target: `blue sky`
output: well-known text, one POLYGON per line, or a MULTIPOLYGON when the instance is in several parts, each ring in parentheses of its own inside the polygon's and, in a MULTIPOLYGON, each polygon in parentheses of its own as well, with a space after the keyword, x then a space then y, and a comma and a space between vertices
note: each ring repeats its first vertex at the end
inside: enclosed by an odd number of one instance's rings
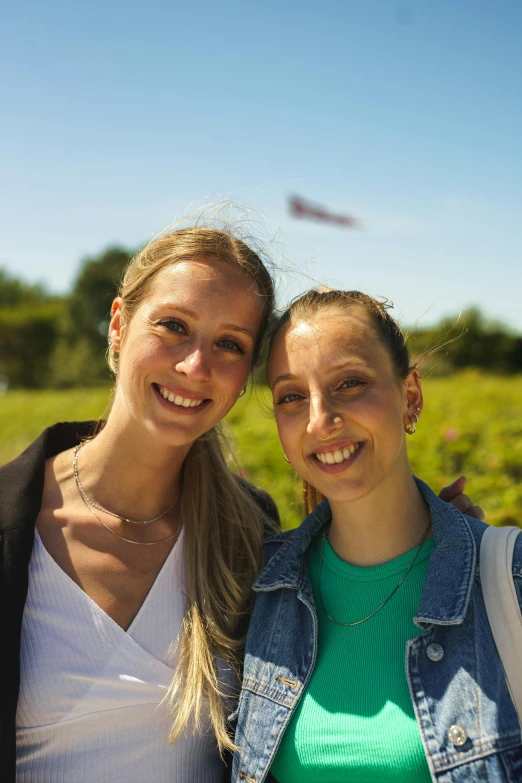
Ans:
POLYGON ((9 1, 3 3, 0 31, 0 265, 30 280, 44 280, 53 290, 67 290, 83 256, 97 253, 112 243, 135 247, 203 200, 225 195, 254 206, 266 218, 269 234, 277 234, 276 260, 293 272, 282 277, 280 301, 307 287, 307 278, 391 297, 403 322, 429 322, 474 303, 522 332, 522 89, 522 3, 518 0, 347 0, 343 2, 212 2, 184 3, 112 1, 82 3, 9 1), (287 214, 287 196, 294 193, 360 219, 361 229, 353 230, 296 221, 287 214))

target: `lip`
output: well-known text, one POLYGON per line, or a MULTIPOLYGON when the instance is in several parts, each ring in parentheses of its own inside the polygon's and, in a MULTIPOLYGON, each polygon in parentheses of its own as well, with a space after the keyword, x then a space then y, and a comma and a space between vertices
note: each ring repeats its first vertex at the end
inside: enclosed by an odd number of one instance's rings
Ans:
POLYGON ((309 458, 313 463, 315 467, 319 468, 322 472, 333 475, 344 472, 352 467, 358 460, 366 445, 364 441, 351 441, 342 445, 340 444, 331 444, 336 446, 336 449, 331 448, 327 449, 321 448, 311 453, 309 458), (331 464, 323 463, 319 460, 315 458, 314 454, 319 453, 325 453, 325 451, 331 451, 344 448, 359 442, 359 449, 348 459, 343 460, 343 462, 331 464))
POLYGON ((192 416, 197 415, 211 404, 212 400, 200 394, 188 393, 184 390, 177 387, 172 387, 162 384, 153 383, 152 387, 155 395, 158 400, 166 410, 185 416, 192 416), (164 398, 159 389, 160 386, 176 396, 182 397, 186 399, 201 400, 201 404, 196 407, 184 407, 176 404, 164 398))
POLYGON ((364 442, 353 439, 348 440, 336 442, 331 442, 323 446, 319 446, 312 451, 311 454, 315 454, 332 452, 336 450, 343 450, 343 449, 357 444, 361 445, 364 442))

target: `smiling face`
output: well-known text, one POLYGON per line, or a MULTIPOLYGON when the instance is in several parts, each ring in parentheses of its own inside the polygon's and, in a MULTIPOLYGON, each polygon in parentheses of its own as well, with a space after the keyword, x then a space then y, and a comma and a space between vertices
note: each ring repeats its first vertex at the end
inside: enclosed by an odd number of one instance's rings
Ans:
POLYGON ((127 323, 122 315, 122 299, 115 300, 109 333, 114 350, 119 352, 119 371, 114 403, 110 416, 121 416, 147 431, 157 442, 172 446, 187 446, 221 420, 234 404, 250 372, 255 345, 262 319, 261 298, 257 295, 254 282, 238 267, 221 261, 191 260, 177 262, 159 271, 153 278, 143 299, 127 323))
POLYGON ((405 443, 404 427, 412 413, 422 402, 418 373, 414 371, 403 381, 397 377, 388 351, 382 344, 367 312, 360 306, 343 309, 333 306, 291 321, 277 336, 270 355, 268 371, 279 435, 285 453, 297 472, 331 501, 350 502, 366 496, 394 477, 409 471, 405 443))

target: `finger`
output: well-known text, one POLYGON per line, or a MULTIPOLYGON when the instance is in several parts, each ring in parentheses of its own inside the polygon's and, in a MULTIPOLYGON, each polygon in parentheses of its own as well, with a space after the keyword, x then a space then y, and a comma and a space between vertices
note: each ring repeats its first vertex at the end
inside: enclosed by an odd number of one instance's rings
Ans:
POLYGON ((473 503, 471 499, 466 495, 461 493, 450 500, 451 505, 452 505, 456 508, 463 513, 469 514, 469 512, 473 507, 473 503))
POLYGON ((485 516, 484 512, 481 507, 476 506, 472 506, 469 510, 465 512, 467 515, 475 518, 482 521, 485 521, 485 516))
POLYGON ((450 503, 452 499, 463 492, 465 488, 467 480, 465 476, 460 476, 451 484, 443 488, 439 494, 439 497, 443 500, 450 503))

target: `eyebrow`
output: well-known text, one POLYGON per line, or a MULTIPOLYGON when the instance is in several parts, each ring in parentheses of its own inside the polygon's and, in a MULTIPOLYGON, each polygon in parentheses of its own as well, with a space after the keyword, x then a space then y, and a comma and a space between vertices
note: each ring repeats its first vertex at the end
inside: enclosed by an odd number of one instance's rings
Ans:
MULTIPOLYGON (((345 361, 331 366, 329 369, 330 372, 335 372, 342 369, 347 367, 347 365, 357 365, 364 368, 369 369, 369 366, 366 362, 353 359, 351 360, 345 361)), ((278 376, 274 381, 272 385, 273 388, 280 382, 296 380, 296 376, 291 373, 287 373, 278 376)))
MULTIPOLYGON (((172 303, 166 302, 164 306, 169 307, 197 320, 198 320, 198 313, 190 309, 183 306, 172 303)), ((220 328, 234 331, 246 334, 253 338, 255 337, 253 330, 231 323, 222 324, 220 328)))

